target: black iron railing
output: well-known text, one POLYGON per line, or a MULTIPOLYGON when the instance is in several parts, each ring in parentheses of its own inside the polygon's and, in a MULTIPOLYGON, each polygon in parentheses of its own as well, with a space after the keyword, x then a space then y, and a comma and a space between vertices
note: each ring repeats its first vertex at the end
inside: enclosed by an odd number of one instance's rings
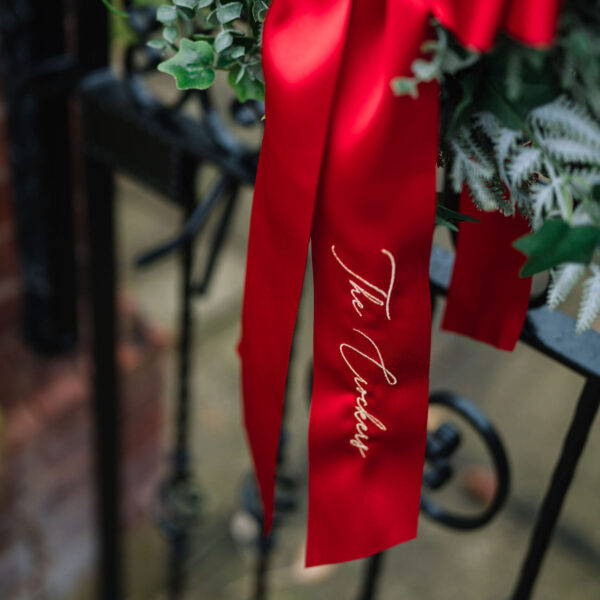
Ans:
MULTIPOLYGON (((188 534, 200 511, 200 491, 191 474, 189 447, 191 400, 189 386, 193 325, 191 302, 195 295, 207 292, 235 208, 239 185, 253 182, 257 163, 257 148, 247 148, 225 127, 207 92, 184 92, 172 106, 165 106, 155 99, 143 82, 144 74, 153 72, 160 56, 144 44, 157 29, 153 9, 126 4, 137 39, 125 52, 124 77, 118 79, 109 69, 107 13, 100 1, 72 0, 76 18, 76 43, 70 51, 54 37, 65 38, 63 28, 46 24, 35 33, 48 39, 51 56, 35 51, 38 38, 18 36, 48 14, 62 16, 63 4, 57 0, 37 4, 30 0, 0 0, 0 20, 4 41, 15 39, 15 45, 3 43, 4 70, 11 75, 26 62, 31 78, 10 92, 15 121, 11 137, 18 160, 15 165, 17 202, 29 203, 45 183, 35 178, 30 190, 20 174, 47 174, 49 166, 41 164, 40 152, 20 152, 19 143, 42 144, 55 156, 75 152, 84 153, 93 300, 95 426, 100 554, 99 599, 106 600, 124 599, 119 511, 120 445, 118 379, 115 358, 116 328, 115 290, 116 286, 113 198, 113 173, 120 170, 152 187, 183 209, 184 221, 179 235, 139 256, 138 264, 146 267, 170 252, 179 253, 181 271, 177 401, 175 411, 175 438, 169 474, 158 493, 160 507, 158 521, 171 543, 169 594, 175 600, 184 593, 188 534), (204 225, 216 206, 225 205, 209 243, 208 259, 198 280, 192 279, 193 239, 206 234, 204 225), (67 98, 75 92, 81 109, 83 129, 82 148, 69 149, 65 113, 67 98), (43 117, 58 115, 53 132, 61 135, 60 143, 26 124, 27 115, 41 113, 40 98, 51 89, 52 105, 45 105, 43 117), (203 198, 197 198, 194 183, 197 171, 207 163, 221 172, 216 183, 203 198), (181 110, 188 102, 197 102, 203 111, 200 120, 187 117, 181 110)), ((512 600, 529 599, 600 401, 600 334, 591 332, 575 337, 573 319, 540 306, 530 308, 520 340, 587 379, 540 511, 512 600)), ((492 503, 482 514, 469 518, 454 515, 432 501, 427 491, 442 487, 452 480, 454 451, 460 446, 462 428, 445 423, 429 434, 422 511, 443 525, 460 529, 483 527, 503 505, 509 491, 510 472, 500 437, 484 414, 474 404, 450 392, 432 394, 431 403, 445 405, 480 435, 493 460, 499 485, 492 503)), ((453 253, 434 247, 430 275, 434 297, 446 294, 453 261, 453 253)), ((266 599, 269 558, 277 546, 275 537, 258 541, 254 600, 266 599)), ((378 582, 385 574, 383 552, 367 560, 358 599, 374 599, 378 582)), ((70 172, 62 168, 51 181, 58 189, 44 199, 64 212, 68 207, 70 172)), ((262 518, 253 479, 247 476, 242 487, 242 505, 260 524, 262 518)), ((276 525, 295 504, 288 491, 294 485, 282 475, 278 488, 276 525)), ((241 124, 257 124, 261 106, 232 104, 231 113, 241 124)), ((59 323, 72 323, 49 301, 44 317, 59 323)), ((39 248, 22 248, 23 261, 38 260, 39 248)), ((70 281, 62 279, 70 307, 74 302, 70 281)), ((35 310, 26 313, 31 320, 28 331, 37 331, 35 310)), ((20 223, 34 233, 45 223, 27 224, 24 216, 20 223)), ((51 235, 52 220, 41 234, 43 239, 51 235)), ((72 327, 53 328, 70 334, 72 327)), ((67 250, 61 247, 56 250, 61 258, 67 250)), ((283 437, 281 458, 283 462, 285 442, 283 437)))

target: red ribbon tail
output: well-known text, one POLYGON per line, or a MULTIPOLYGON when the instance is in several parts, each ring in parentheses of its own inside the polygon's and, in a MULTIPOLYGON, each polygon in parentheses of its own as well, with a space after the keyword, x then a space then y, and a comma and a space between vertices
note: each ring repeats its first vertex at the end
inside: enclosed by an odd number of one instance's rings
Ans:
POLYGON ((531 277, 522 278, 518 275, 526 258, 512 246, 513 241, 529 232, 529 222, 520 215, 506 216, 498 212, 484 212, 476 209, 465 187, 460 199, 460 212, 475 218, 480 222, 461 222, 459 228, 455 262, 442 325, 442 329, 462 334, 504 350, 513 350, 519 338, 527 312, 531 287, 531 277))

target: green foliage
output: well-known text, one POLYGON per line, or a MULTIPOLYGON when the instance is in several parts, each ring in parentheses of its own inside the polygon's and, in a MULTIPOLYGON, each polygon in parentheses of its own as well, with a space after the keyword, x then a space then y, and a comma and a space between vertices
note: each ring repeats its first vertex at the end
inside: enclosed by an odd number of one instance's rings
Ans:
MULTIPOLYGON (((534 232, 516 243, 529 256, 523 275, 551 268, 552 282, 547 300, 552 309, 563 301, 586 272, 592 273, 584 282, 584 293, 577 325, 578 332, 588 328, 600 310, 600 40, 600 0, 564 0, 557 42, 548 50, 530 49, 505 36, 500 38, 492 52, 482 54, 465 49, 441 26, 435 23, 436 39, 423 43, 422 56, 412 63, 413 76, 393 78, 390 85, 395 94, 418 97, 420 82, 441 81, 441 129, 440 160, 447 170, 450 190, 458 193, 466 182, 474 203, 482 210, 499 210, 509 215, 518 210, 530 219, 534 232)), ((262 27, 268 8, 268 0, 164 0, 156 15, 164 26, 162 39, 151 40, 150 45, 168 55, 158 68, 172 75, 181 89, 204 89, 213 83, 216 70, 228 71, 228 81, 241 100, 265 98, 260 52, 262 27)), ((465 217, 448 209, 439 201, 436 222, 452 229, 465 217)))
POLYGON ((268 7, 267 0, 251 0, 223 2, 219 0, 171 0, 157 8, 157 20, 164 25, 162 39, 151 40, 148 45, 170 56, 159 65, 159 70, 174 76, 178 89, 206 89, 214 82, 216 69, 228 72, 228 81, 241 102, 249 99, 264 100, 264 80, 261 67, 260 47, 262 27, 268 7))
POLYGON ((129 17, 128 13, 115 7, 109 0, 102 0, 102 2, 107 9, 114 15, 119 16, 117 17, 127 18, 129 17))
POLYGON ((207 89, 214 82, 215 74, 213 67, 215 53, 211 45, 204 41, 191 41, 187 39, 182 39, 179 49, 171 58, 159 64, 158 69, 163 72, 172 75, 175 79, 178 89, 207 89))
MULTIPOLYGON (((461 222, 480 222, 475 218, 458 212, 448 208, 441 203, 438 203, 436 209, 436 225, 441 225, 446 227, 452 231, 458 231, 457 224, 461 222)), ((438 194, 438 200, 444 200, 440 198, 441 194, 438 194)))
POLYGON ((439 24, 435 24, 437 39, 424 45, 423 52, 430 55, 430 60, 416 59, 412 65, 413 77, 393 79, 392 88, 396 93, 418 96, 418 84, 436 79, 441 83, 442 107, 441 140, 441 161, 447 168, 452 191, 459 192, 466 183, 475 204, 482 210, 500 210, 509 215, 518 210, 530 218, 534 232, 515 244, 529 258, 522 272, 524 276, 551 268, 552 282, 548 295, 549 306, 553 308, 563 301, 588 270, 593 274, 586 280, 577 326, 579 332, 590 326, 600 310, 600 279, 598 263, 600 251, 600 0, 565 0, 556 42, 552 48, 541 50, 526 47, 506 37, 500 38, 491 53, 479 54, 463 49, 439 24))
POLYGON ((591 261, 595 248, 600 240, 600 229, 592 226, 572 226, 560 219, 551 219, 546 221, 538 230, 516 241, 514 246, 528 256, 528 260, 522 270, 522 276, 529 276, 535 274, 564 263, 579 263, 586 265, 591 261))

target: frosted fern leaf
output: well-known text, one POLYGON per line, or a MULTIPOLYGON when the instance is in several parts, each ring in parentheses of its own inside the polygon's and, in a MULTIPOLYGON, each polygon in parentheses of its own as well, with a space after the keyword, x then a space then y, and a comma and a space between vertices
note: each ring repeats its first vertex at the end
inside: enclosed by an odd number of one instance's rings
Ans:
POLYGON ((585 265, 574 263, 567 263, 551 271, 551 283, 548 290, 547 303, 550 309, 553 310, 566 299, 576 284, 585 272, 585 265))
MULTIPOLYGON (((531 186, 531 194, 533 198, 534 213, 533 224, 535 229, 539 228, 543 222, 543 216, 549 214, 553 209, 557 181, 549 183, 538 183, 531 186)), ((560 187, 560 180, 558 183, 560 187)))
POLYGON ((477 113, 474 117, 474 124, 480 127, 483 132, 489 139, 494 140, 498 135, 501 129, 499 121, 492 113, 486 111, 477 113))
POLYGON ((540 141, 552 157, 567 162, 580 163, 584 163, 592 165, 600 165, 600 147, 591 147, 585 143, 576 140, 561 138, 542 138, 540 141))
POLYGON ((529 113, 529 120, 543 129, 547 132, 553 132, 570 135, 576 139, 586 140, 593 145, 600 147, 600 126, 587 112, 582 106, 574 103, 563 96, 554 101, 533 110, 529 113))
POLYGON ((493 211, 498 209, 497 200, 485 179, 471 173, 467 172, 465 180, 474 201, 477 206, 485 211, 493 211))
POLYGON ((542 160, 542 153, 538 148, 528 147, 521 147, 512 157, 512 161, 508 169, 508 173, 511 184, 518 185, 525 181, 540 167, 542 160))
POLYGON ((583 287, 583 293, 580 307, 577 319, 576 328, 576 333, 581 333, 590 328, 593 323, 600 312, 600 267, 597 265, 591 265, 592 272, 592 276, 585 280, 583 287))

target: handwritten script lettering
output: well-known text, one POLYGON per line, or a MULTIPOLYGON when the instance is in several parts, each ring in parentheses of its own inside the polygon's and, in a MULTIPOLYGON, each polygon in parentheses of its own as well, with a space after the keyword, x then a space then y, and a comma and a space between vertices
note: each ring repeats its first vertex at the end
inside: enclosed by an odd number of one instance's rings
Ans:
POLYGON ((395 279, 395 261, 393 256, 388 250, 382 249, 381 252, 387 256, 391 265, 391 274, 387 292, 371 283, 351 270, 340 258, 336 252, 335 248, 332 244, 331 249, 333 255, 342 268, 354 278, 349 280, 351 287, 352 303, 355 310, 360 317, 362 317, 363 304, 359 299, 361 295, 374 304, 380 306, 385 304, 386 316, 388 320, 391 320, 389 303, 390 305, 391 293, 395 279), (357 280, 371 290, 371 293, 364 288, 354 280, 357 280))
MULTIPOLYGON (((397 379, 387 367, 378 345, 372 338, 358 328, 353 328, 354 332, 362 337, 361 344, 353 345, 344 342, 340 344, 339 349, 341 355, 348 368, 354 376, 354 383, 357 394, 354 410, 354 417, 356 421, 355 433, 349 443, 358 450, 362 458, 366 458, 369 448, 368 439, 369 422, 383 432, 387 429, 383 422, 371 413, 368 409, 368 381, 358 370, 361 364, 370 363, 378 368, 389 386, 396 385, 397 379)), ((341 259, 332 244, 331 250, 335 259, 344 270, 352 276, 349 280, 352 305, 358 317, 362 318, 366 300, 378 308, 385 307, 386 318, 391 321, 390 308, 390 301, 395 279, 395 261, 393 256, 388 250, 382 249, 381 251, 390 261, 390 275, 388 285, 384 288, 377 286, 348 267, 341 259)))

